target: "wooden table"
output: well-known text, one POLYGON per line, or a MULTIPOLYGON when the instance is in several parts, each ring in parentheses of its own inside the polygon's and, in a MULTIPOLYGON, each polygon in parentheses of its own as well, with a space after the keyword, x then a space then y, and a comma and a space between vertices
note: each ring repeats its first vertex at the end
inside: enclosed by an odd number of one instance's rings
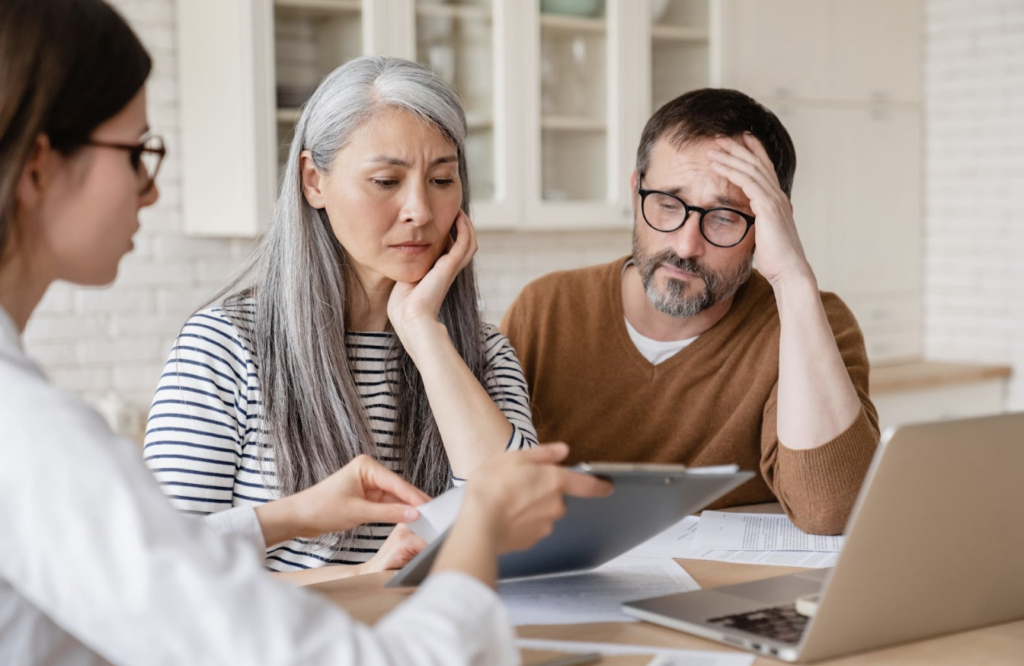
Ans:
MULTIPOLYGON (((876 666, 892 664, 923 666, 1021 666, 1024 662, 1024 620, 935 638, 817 663, 848 666, 876 666)), ((669 648, 743 652, 731 647, 643 622, 637 623, 607 623, 518 627, 519 637, 661 646, 669 648)), ((337 580, 324 580, 332 575, 329 570, 321 569, 276 575, 296 584, 306 586, 326 596, 356 619, 365 623, 374 623, 408 596, 413 590, 384 589, 383 585, 394 573, 387 572, 337 580)), ((803 570, 799 568, 680 559, 678 561, 702 588, 744 582, 803 570)), ((599 663, 611 666, 643 666, 651 660, 648 656, 607 656, 599 663)), ((731 509, 746 512, 779 512, 777 503, 731 509)), ((524 664, 529 665, 546 658, 548 654, 524 650, 524 664)), ((782 662, 759 656, 755 662, 759 666, 778 665, 782 662)))

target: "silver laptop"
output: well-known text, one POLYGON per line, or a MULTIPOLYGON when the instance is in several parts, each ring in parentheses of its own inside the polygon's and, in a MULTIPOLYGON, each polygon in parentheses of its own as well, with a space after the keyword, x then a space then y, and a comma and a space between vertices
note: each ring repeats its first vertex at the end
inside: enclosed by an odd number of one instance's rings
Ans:
POLYGON ((989 417, 902 426, 886 431, 847 526, 847 541, 835 567, 633 602, 624 605, 623 612, 640 619, 787 661, 807 662, 1024 618, 1024 412, 989 417), (821 594, 813 619, 795 612, 798 596, 821 594))

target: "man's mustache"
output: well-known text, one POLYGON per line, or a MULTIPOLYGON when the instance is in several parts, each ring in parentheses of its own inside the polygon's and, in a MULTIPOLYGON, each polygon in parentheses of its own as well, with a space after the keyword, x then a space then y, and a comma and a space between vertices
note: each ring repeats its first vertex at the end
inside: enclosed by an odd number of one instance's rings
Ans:
POLYGON ((707 283, 708 279, 708 272, 702 263, 693 258, 682 258, 671 251, 666 251, 657 255, 652 258, 652 264, 656 265, 665 264, 682 271, 694 274, 698 276, 707 283))

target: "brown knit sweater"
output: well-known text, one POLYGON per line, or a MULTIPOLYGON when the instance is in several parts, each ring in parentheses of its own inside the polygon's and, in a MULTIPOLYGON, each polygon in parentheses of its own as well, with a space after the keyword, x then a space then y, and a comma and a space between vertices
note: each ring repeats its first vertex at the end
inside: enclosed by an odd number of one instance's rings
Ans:
POLYGON ((734 463, 760 474, 713 505, 718 507, 778 500, 791 519, 804 531, 822 534, 842 533, 879 439, 876 411, 868 396, 868 363, 862 334, 849 308, 834 294, 821 292, 822 302, 845 364, 862 402, 862 412, 845 432, 823 446, 809 450, 792 450, 779 444, 776 425, 780 320, 774 294, 768 282, 754 270, 723 319, 675 355, 655 366, 633 344, 625 327, 621 289, 624 258, 608 264, 548 275, 528 285, 506 314, 501 327, 517 351, 529 383, 533 415, 541 441, 566 441, 571 445, 570 461, 633 461, 681 463, 696 466, 734 463))

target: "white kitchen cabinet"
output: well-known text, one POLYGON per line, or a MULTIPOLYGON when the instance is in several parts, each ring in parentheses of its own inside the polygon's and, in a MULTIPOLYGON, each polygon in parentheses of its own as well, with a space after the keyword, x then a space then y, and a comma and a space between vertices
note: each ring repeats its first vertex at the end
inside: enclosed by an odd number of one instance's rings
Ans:
POLYGON ((385 54, 418 60, 451 82, 463 98, 469 129, 467 144, 475 223, 482 229, 574 229, 627 228, 631 223, 629 180, 641 129, 652 108, 690 89, 714 83, 717 64, 715 25, 719 0, 596 0, 590 16, 556 14, 557 2, 542 9, 541 0, 217 0, 180 0, 177 6, 181 60, 183 193, 187 232, 215 236, 257 236, 270 220, 281 168, 303 100, 327 72, 359 54, 385 54))
POLYGON ((919 0, 903 0, 895 3, 879 0, 783 0, 768 3, 755 0, 724 0, 722 7, 722 84, 747 92, 776 112, 794 140, 798 160, 793 193, 794 214, 801 238, 822 289, 836 292, 850 305, 865 334, 868 353, 873 362, 894 362, 921 356, 922 225, 923 175, 921 94, 923 35, 923 3, 919 0))
POLYGON ((920 112, 885 108, 843 108, 830 111, 832 144, 835 148, 828 195, 831 218, 828 227, 830 278, 852 296, 920 291, 921 285, 921 250, 922 148, 920 112))
POLYGON ((741 90, 757 99, 776 98, 820 99, 827 96, 829 70, 823 61, 828 37, 823 29, 827 22, 826 0, 725 0, 722 7, 723 35, 722 69, 723 85, 741 90))
POLYGON ((557 6, 536 0, 396 0, 412 3, 414 51, 418 60, 446 77, 465 98, 470 125, 469 157, 474 195, 474 220, 481 229, 575 229, 628 228, 632 220, 628 183, 643 123, 650 114, 652 99, 669 99, 693 88, 708 85, 711 79, 709 18, 716 0, 662 0, 652 3, 633 0, 596 0, 584 15, 557 14, 557 6), (485 25, 469 21, 479 16, 494 16, 489 40, 481 38, 485 25), (480 76, 481 63, 490 64, 491 77, 480 76))
POLYGON ((274 120, 272 6, 267 2, 244 0, 178 0, 176 7, 180 86, 180 157, 182 164, 182 202, 185 233, 198 236, 253 236, 267 223, 273 210, 276 176, 274 120))
POLYGON ((882 102, 919 102, 921 98, 921 70, 923 58, 924 3, 920 0, 765 0, 726 0, 723 4, 723 77, 730 87, 735 87, 757 98, 847 101, 860 99, 882 102))

